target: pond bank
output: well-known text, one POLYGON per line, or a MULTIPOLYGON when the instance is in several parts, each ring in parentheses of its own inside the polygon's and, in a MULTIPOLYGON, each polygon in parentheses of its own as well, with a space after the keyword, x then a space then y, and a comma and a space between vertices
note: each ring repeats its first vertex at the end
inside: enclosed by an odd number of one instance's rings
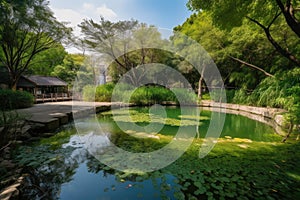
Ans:
MULTIPOLYGON (((234 111, 239 111, 234 113, 243 115, 247 117, 248 117, 247 113, 256 115, 261 116, 264 118, 271 119, 269 120, 273 121, 275 126, 284 127, 286 126, 286 122, 284 120, 283 113, 286 113, 287 111, 283 109, 263 107, 258 107, 243 105, 234 104, 226 103, 217 103, 212 101, 206 100, 202 100, 200 104, 200 106, 205 107, 217 108, 226 109, 226 112, 230 112, 231 113, 234 111)), ((260 121, 262 120, 257 120, 260 121)))
POLYGON ((30 108, 22 109, 17 110, 18 113, 24 115, 32 129, 38 131, 36 132, 41 132, 54 131, 61 126, 68 123, 73 121, 73 115, 79 116, 77 115, 85 116, 91 114, 100 112, 110 110, 112 105, 121 107, 125 105, 120 103, 102 102, 91 102, 69 101, 63 102, 53 102, 49 103, 37 104, 30 108))
MULTIPOLYGON (((64 102, 54 102, 41 104, 37 104, 30 108, 23 109, 19 109, 18 113, 25 115, 28 122, 28 126, 24 127, 24 132, 29 132, 30 135, 27 134, 28 137, 39 137, 43 133, 47 136, 52 134, 48 132, 53 132, 63 125, 73 121, 73 116, 80 116, 84 117, 90 114, 97 113, 110 110, 111 106, 120 107, 128 106, 128 104, 119 103, 103 102, 92 102, 70 101, 66 101, 64 102)), ((287 111, 282 109, 248 106, 235 104, 223 103, 218 103, 211 101, 204 100, 198 105, 202 107, 217 108, 221 108, 220 112, 228 112, 234 114, 239 114, 261 122, 266 123, 274 127, 277 132, 280 132, 280 128, 285 127, 286 125, 282 114, 287 111)))

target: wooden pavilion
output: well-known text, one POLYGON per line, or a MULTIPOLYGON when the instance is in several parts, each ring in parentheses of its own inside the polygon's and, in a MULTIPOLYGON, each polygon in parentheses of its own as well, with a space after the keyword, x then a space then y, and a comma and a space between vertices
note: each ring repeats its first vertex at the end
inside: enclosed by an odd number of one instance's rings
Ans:
POLYGON ((70 100, 71 98, 70 94, 68 90, 68 84, 62 80, 56 77, 44 76, 33 75, 31 76, 22 76, 19 80, 17 85, 17 89, 20 90, 27 91, 34 95, 35 99, 36 102, 57 101, 66 100, 70 100))

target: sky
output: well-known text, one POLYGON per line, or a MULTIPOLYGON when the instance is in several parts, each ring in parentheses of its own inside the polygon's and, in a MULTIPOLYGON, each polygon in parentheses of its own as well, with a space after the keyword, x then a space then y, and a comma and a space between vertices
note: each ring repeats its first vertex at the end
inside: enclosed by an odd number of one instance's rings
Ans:
POLYGON ((186 4, 188 0, 49 0, 49 5, 58 20, 70 22, 70 26, 74 27, 76 36, 80 33, 80 29, 76 26, 84 19, 92 19, 95 21, 99 21, 101 16, 110 21, 128 20, 133 19, 155 26, 162 29, 167 29, 171 31, 174 27, 181 24, 191 15, 191 11, 187 10, 186 4))

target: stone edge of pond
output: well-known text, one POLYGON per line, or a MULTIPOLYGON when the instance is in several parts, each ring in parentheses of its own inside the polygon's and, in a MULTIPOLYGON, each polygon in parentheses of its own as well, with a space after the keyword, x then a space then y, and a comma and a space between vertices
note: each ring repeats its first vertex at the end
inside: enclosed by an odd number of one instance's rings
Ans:
POLYGON ((244 116, 249 117, 246 115, 242 113, 247 113, 257 115, 270 120, 275 123, 273 125, 278 126, 282 128, 287 128, 288 124, 284 119, 284 118, 283 114, 287 112, 286 110, 277 108, 263 107, 259 107, 243 105, 227 103, 220 103, 207 100, 202 100, 200 104, 198 104, 202 107, 206 107, 215 108, 225 109, 231 111, 239 111, 235 114, 240 114, 241 112, 244 116))

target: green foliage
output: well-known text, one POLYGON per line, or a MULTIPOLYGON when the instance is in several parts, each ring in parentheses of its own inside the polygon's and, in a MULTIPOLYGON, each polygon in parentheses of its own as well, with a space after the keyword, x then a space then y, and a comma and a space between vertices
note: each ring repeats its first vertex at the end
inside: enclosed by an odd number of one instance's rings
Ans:
POLYGON ((95 101, 100 102, 109 102, 111 101, 112 93, 114 88, 114 84, 112 83, 106 83, 108 84, 101 85, 96 88, 95 101))
POLYGON ((26 71, 27 71, 34 57, 40 53, 54 47, 60 46, 58 44, 69 37, 71 30, 62 23, 56 20, 48 6, 48 2, 44 0, 35 1, 37 0, 18 1, 16 0, 10 1, 5 0, 0 2, 0 41, 1 45, 0 52, 0 58, 4 66, 9 70, 10 80, 9 86, 14 89, 16 89, 16 85, 20 76, 26 71))
POLYGON ((183 104, 188 104, 195 105, 195 103, 196 103, 198 99, 195 93, 193 92, 195 91, 188 91, 187 89, 179 88, 173 88, 172 90, 175 96, 173 100, 174 101, 178 104, 182 103, 183 104))
POLYGON ((55 76, 67 82, 69 86, 73 86, 73 82, 75 81, 76 75, 77 77, 77 87, 82 89, 85 85, 93 83, 92 78, 93 76, 92 71, 89 67, 91 66, 84 65, 85 57, 79 54, 69 54, 64 57, 62 64, 56 65, 51 73, 52 76, 55 76))
POLYGON ((84 101, 88 101, 105 102, 110 102, 111 100, 112 95, 114 87, 114 84, 112 83, 108 83, 103 85, 98 86, 95 88, 94 86, 90 85, 85 86, 83 90, 83 97, 84 101))
MULTIPOLYGON (((12 140, 15 140, 17 136, 17 132, 25 125, 25 116, 20 115, 20 114, 15 111, 7 111, 1 110, 0 113, 0 148, 12 140)), ((0 175, 1 177, 1 173, 0 171, 0 175)))
POLYGON ((243 89, 240 89, 236 91, 235 92, 233 97, 232 100, 233 103, 241 104, 245 104, 247 103, 247 99, 249 95, 248 96, 247 92, 245 88, 241 88, 243 89))
MULTIPOLYGON (((79 26, 84 36, 83 42, 88 49, 94 52, 101 54, 103 60, 108 61, 110 64, 108 71, 114 82, 117 82, 122 75, 131 69, 134 69, 141 65, 149 63, 165 63, 168 58, 168 52, 161 50, 161 47, 167 46, 166 40, 163 40, 161 34, 156 27, 142 23, 135 20, 128 20, 113 22, 101 18, 99 22, 96 22, 92 20, 84 20, 79 26)), ((145 74, 141 74, 137 77, 129 73, 127 76, 131 75, 130 81, 135 85, 135 80, 145 76, 145 74)))
POLYGON ((94 101, 95 99, 95 87, 92 85, 86 85, 83 89, 82 91, 83 93, 82 97, 84 101, 94 101))
POLYGON ((238 199, 242 197, 245 199, 277 199, 283 196, 288 199, 298 198, 299 190, 295 190, 295 185, 299 185, 299 178, 294 177, 286 174, 299 174, 299 170, 290 163, 299 163, 295 158, 300 156, 298 151, 299 143, 290 145, 256 142, 247 144, 248 148, 244 149, 239 146, 245 142, 233 141, 225 139, 220 139, 218 143, 209 155, 203 159, 196 162, 197 158, 198 145, 201 145, 201 140, 195 140, 195 142, 181 158, 174 163, 162 170, 166 173, 176 174, 178 181, 182 186, 182 190, 185 195, 189 195, 189 199, 219 199, 238 199), (293 156, 287 152, 292 152, 293 156))
POLYGON ((34 101, 34 97, 30 93, 23 91, 2 90, 0 90, 0 91, 0 103, 1 101, 0 108, 2 110, 7 110, 23 108, 31 107, 33 105, 34 101))
MULTIPOLYGON (((285 4, 285 1, 257 1, 251 0, 247 1, 239 0, 220 1, 210 0, 189 0, 187 4, 188 8, 192 10, 197 10, 208 11, 212 16, 214 23, 220 27, 229 29, 241 25, 246 16, 251 17, 255 19, 264 23, 270 23, 270 22, 276 14, 279 9, 279 5, 278 2, 285 4)), ((295 0, 292 0, 292 5, 296 7, 300 4, 295 0)))
POLYGON ((226 90, 227 103, 229 103, 233 102, 233 99, 235 95, 235 90, 226 90))
POLYGON ((179 103, 178 99, 180 99, 181 103, 188 104, 195 103, 197 98, 196 98, 195 94, 184 89, 176 88, 171 90, 160 86, 143 86, 138 88, 134 90, 133 86, 126 84, 119 84, 115 90, 115 84, 111 83, 106 84, 95 87, 91 85, 85 86, 83 90, 83 99, 86 101, 107 102, 110 102, 113 92, 115 97, 118 98, 113 100, 121 101, 127 103, 132 103, 138 105, 160 104, 169 102, 172 103, 179 103), (125 102, 125 101, 129 99, 129 102, 125 102), (131 94, 130 98, 127 96, 131 94))
POLYGON ((175 99, 173 92, 165 88, 157 86, 143 86, 141 87, 140 87, 135 90, 130 98, 130 103, 133 103, 139 105, 155 104, 155 103, 159 104, 163 102, 164 101, 174 101, 175 99))
POLYGON ((51 48, 36 55, 33 59, 29 67, 28 66, 28 71, 27 73, 31 74, 48 76, 52 74, 50 73, 53 72, 55 66, 60 65, 62 64, 65 57, 66 57, 67 53, 62 45, 58 43, 58 44, 51 48))
POLYGON ((178 88, 169 89, 159 86, 144 86, 140 87, 135 90, 130 98, 130 103, 133 103, 138 105, 142 105, 170 103, 174 103, 179 104, 179 103, 186 104, 192 104, 196 102, 196 97, 194 93, 188 92, 184 89, 178 88))
MULTIPOLYGON (((275 74, 295 68, 297 64, 284 54, 278 50, 277 46, 271 43, 266 36, 264 30, 252 21, 246 18, 246 16, 256 20, 266 27, 269 25, 278 10, 278 1, 235 1, 231 0, 222 2, 210 0, 191 0, 187 3, 190 9, 200 11, 197 13, 193 14, 181 25, 174 28, 174 30, 185 34, 201 44, 211 55, 219 69, 226 85, 235 88, 242 88, 247 91, 255 89, 265 78, 265 74, 251 67, 245 63, 251 64, 272 74, 275 74), (246 61, 242 63, 232 58, 237 58, 242 61, 246 61)), ((287 24, 284 16, 281 14, 274 22, 270 28, 270 33, 275 42, 285 50, 289 51, 288 55, 297 58, 300 52, 299 39, 287 24)), ((175 40, 175 44, 184 48, 185 41, 175 40)), ((299 2, 293 1, 292 7, 297 7, 299 2)), ((299 17, 298 13, 295 17, 299 17)))
POLYGON ((235 91, 234 96, 232 100, 233 103, 244 104, 266 107, 266 106, 278 108, 282 108, 287 110, 286 118, 288 122, 299 124, 300 122, 300 69, 296 67, 295 69, 288 71, 276 74, 276 77, 269 77, 263 80, 253 92, 247 92, 245 88, 235 91))

